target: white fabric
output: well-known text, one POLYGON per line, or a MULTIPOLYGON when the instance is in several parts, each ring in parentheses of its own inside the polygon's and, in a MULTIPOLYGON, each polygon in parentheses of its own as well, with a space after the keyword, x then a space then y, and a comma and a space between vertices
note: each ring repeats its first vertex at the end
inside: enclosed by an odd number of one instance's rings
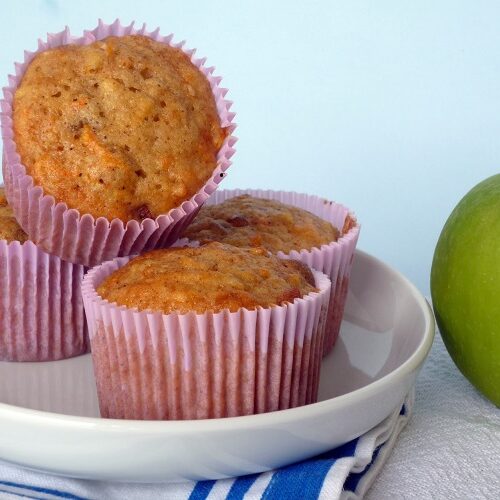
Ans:
MULTIPOLYGON (((368 456, 372 453, 368 450, 378 447, 382 442, 386 442, 380 450, 378 457, 361 479, 355 492, 343 491, 340 497, 341 500, 360 500, 364 498, 367 492, 371 487, 393 451, 401 431, 407 424, 408 420, 400 415, 395 422, 395 426, 390 430, 387 428, 386 433, 377 435, 372 431, 367 434, 372 439, 373 447, 369 445, 368 439, 360 444, 362 447, 368 445, 366 450, 356 450, 362 455, 368 456)), ((408 403, 409 425, 411 425, 412 416, 414 405, 413 399, 409 398, 408 403)))
POLYGON ((380 474, 365 497, 366 500, 407 499, 429 500, 500 499, 500 410, 480 395, 460 373, 447 353, 438 332, 435 342, 417 382, 413 415, 408 426, 402 431, 394 449, 380 474))

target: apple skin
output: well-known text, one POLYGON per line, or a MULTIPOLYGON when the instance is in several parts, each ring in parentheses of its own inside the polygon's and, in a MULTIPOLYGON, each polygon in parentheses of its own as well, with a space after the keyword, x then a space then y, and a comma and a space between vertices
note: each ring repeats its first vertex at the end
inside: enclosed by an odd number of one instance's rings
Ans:
POLYGON ((457 366, 464 375, 479 391, 500 408, 500 175, 494 175, 475 186, 459 203, 449 217, 440 235, 434 255, 431 273, 431 292, 436 320, 447 350, 457 366))

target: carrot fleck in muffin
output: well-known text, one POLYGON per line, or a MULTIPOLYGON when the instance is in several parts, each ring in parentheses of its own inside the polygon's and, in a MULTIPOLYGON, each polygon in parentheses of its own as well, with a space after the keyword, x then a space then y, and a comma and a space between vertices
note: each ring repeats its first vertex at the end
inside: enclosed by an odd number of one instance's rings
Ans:
POLYGON ((27 240, 27 236, 17 222, 10 207, 7 202, 5 195, 4 188, 0 186, 0 240, 14 241, 18 241, 22 243, 27 240))
POLYGON ((227 309, 235 311, 241 308, 254 309, 259 306, 264 307, 283 304, 315 291, 313 275, 308 267, 298 261, 277 259, 262 248, 250 249, 238 248, 219 243, 212 243, 198 248, 174 248, 151 251, 133 259, 124 266, 109 276, 97 289, 97 293, 104 299, 121 306, 136 307, 140 310, 149 310, 160 311, 165 314, 176 312, 183 314, 191 311, 202 313, 208 311, 217 312, 227 309))
POLYGON ((220 204, 202 207, 194 222, 189 226, 184 234, 187 238, 198 241, 202 244, 212 241, 217 241, 240 247, 263 247, 274 253, 280 251, 287 253, 293 250, 309 249, 338 240, 340 231, 327 221, 303 209, 282 203, 275 200, 254 197, 247 195, 241 195, 227 200, 220 204))
POLYGON ((13 113, 15 143, 23 163, 36 184, 42 186, 45 193, 84 213, 124 220, 153 218, 178 206, 197 192, 206 182, 216 167, 216 157, 227 133, 221 126, 209 81, 182 51, 144 36, 131 35, 120 37, 112 36, 88 45, 65 45, 39 53, 31 62, 14 96, 13 113))

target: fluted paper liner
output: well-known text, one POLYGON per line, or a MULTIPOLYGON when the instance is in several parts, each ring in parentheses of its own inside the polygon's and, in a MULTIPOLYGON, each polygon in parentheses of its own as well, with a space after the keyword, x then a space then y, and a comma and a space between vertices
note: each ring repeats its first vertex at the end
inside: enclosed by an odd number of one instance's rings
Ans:
POLYGON ((75 356, 88 352, 88 337, 81 293, 81 283, 85 268, 61 260, 42 251, 30 241, 23 243, 0 240, 0 361, 52 361, 75 356))
POLYGON ((278 252, 278 256, 299 260, 330 277, 332 285, 326 330, 325 334, 324 355, 328 354, 332 349, 338 337, 340 329, 347 296, 350 275, 355 249, 359 235, 360 227, 353 212, 341 204, 312 195, 282 191, 250 189, 236 189, 232 190, 218 190, 206 205, 220 204, 228 199, 245 194, 255 197, 275 200, 304 209, 329 222, 338 229, 342 230, 348 217, 352 220, 351 226, 336 242, 332 242, 310 249, 295 250, 288 253, 278 252))
POLYGON ((98 296, 96 289, 104 279, 130 259, 125 257, 105 263, 89 272, 83 281, 82 292, 89 329, 101 416, 115 418, 156 420, 165 419, 196 419, 238 416, 279 410, 315 402, 317 397, 323 340, 330 289, 330 279, 314 270, 317 291, 281 306, 248 310, 243 308, 235 312, 171 314, 138 310, 112 304, 98 296))
POLYGON ((9 75, 9 84, 3 91, 3 98, 0 102, 2 137, 4 142, 3 171, 7 198, 20 225, 33 241, 46 251, 68 261, 87 266, 93 266, 117 256, 136 254, 153 248, 167 246, 176 240, 195 215, 201 206, 216 189, 231 164, 230 159, 234 152, 235 137, 229 133, 217 155, 217 165, 212 176, 196 194, 179 206, 154 219, 146 219, 141 222, 134 220, 124 222, 118 219, 109 220, 103 217, 95 218, 89 214, 81 214, 77 209, 71 209, 63 202, 56 202, 52 196, 45 195, 42 187, 34 185, 33 178, 28 175, 17 151, 14 139, 12 114, 13 96, 29 63, 38 52, 66 44, 85 45, 112 35, 119 36, 138 34, 150 37, 155 40, 183 50, 204 74, 211 85, 222 127, 227 127, 231 134, 235 128, 233 121, 235 114, 230 112, 231 102, 224 99, 228 89, 220 87, 221 78, 213 75, 214 67, 204 67, 205 59, 194 57, 195 50, 184 49, 184 42, 173 43, 173 35, 161 36, 158 29, 149 33, 144 25, 139 29, 135 29, 133 24, 123 27, 117 19, 113 24, 107 25, 100 21, 97 27, 78 38, 71 35, 68 28, 59 33, 47 35, 47 42, 39 41, 38 51, 25 53, 24 62, 15 64, 15 75, 9 75))

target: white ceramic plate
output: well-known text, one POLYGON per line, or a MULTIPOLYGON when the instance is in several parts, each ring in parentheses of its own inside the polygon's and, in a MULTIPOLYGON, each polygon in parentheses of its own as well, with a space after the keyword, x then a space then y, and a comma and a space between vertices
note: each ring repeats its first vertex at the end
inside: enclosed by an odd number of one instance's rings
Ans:
POLYGON ((338 342, 333 353, 323 360, 320 389, 320 402, 299 408, 252 416, 196 421, 126 421, 99 419, 90 355, 52 363, 0 363, 0 459, 35 469, 75 477, 129 481, 180 481, 188 479, 213 479, 263 471, 307 458, 342 444, 362 434, 383 420, 400 404, 411 387, 432 343, 434 332, 434 319, 428 304, 414 286, 401 275, 373 257, 358 251, 354 265, 345 317, 338 342))

